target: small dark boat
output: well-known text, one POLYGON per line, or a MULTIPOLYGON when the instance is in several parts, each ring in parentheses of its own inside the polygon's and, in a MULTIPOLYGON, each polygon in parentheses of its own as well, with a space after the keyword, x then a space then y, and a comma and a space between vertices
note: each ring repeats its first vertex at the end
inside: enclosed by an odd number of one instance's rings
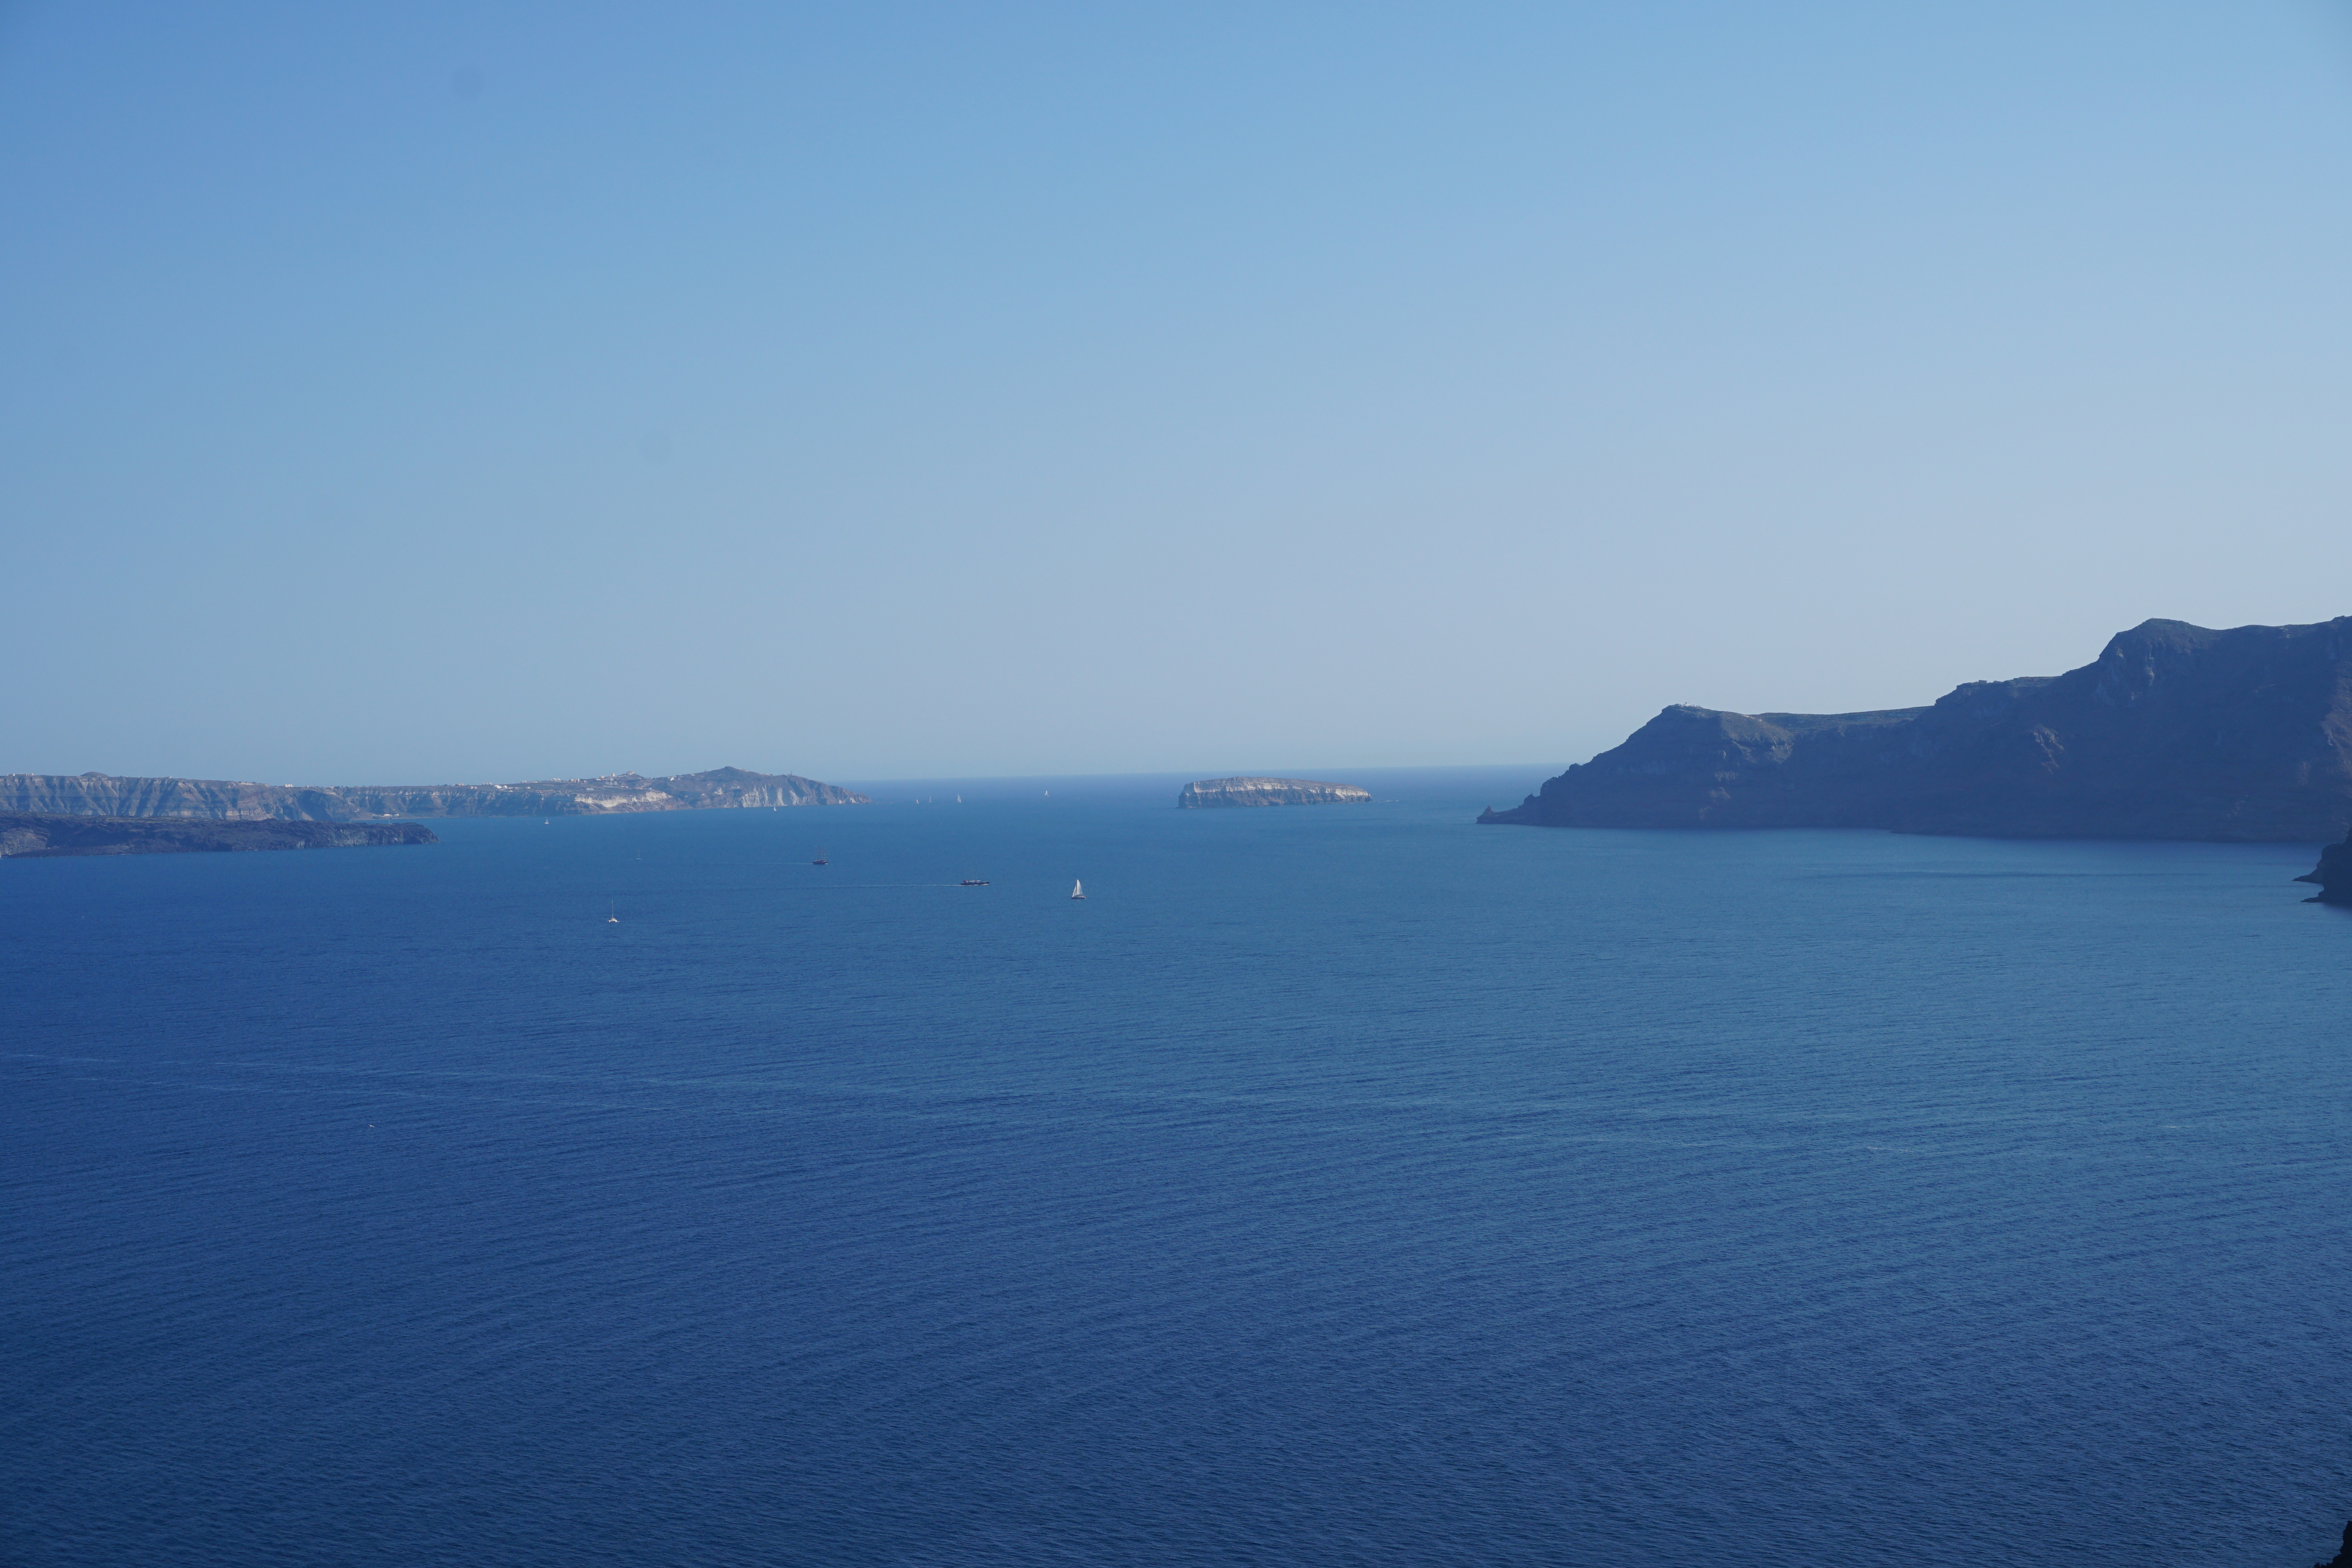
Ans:
POLYGON ((965 887, 982 887, 990 885, 988 880, 966 878, 961 881, 959 885, 965 887))

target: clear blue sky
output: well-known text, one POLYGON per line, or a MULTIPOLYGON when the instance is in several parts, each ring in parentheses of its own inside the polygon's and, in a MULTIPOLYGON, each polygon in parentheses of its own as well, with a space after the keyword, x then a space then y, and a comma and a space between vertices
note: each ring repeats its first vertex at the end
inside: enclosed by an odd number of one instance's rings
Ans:
POLYGON ((2315 2, 1790 4, 1455 5, 14 5, 0 11, 0 484, 10 667, 0 769, 174 773, 307 782, 482 779, 735 765, 851 777, 1572 760, 1613 742, 1664 704, 1835 711, 1927 702, 1960 680, 2059 671, 2151 614, 2224 625, 2352 613, 2352 19, 2315 2))

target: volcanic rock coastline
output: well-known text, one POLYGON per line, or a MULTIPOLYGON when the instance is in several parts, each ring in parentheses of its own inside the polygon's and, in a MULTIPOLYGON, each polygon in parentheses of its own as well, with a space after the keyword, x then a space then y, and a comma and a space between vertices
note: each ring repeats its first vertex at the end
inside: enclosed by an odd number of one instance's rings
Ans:
POLYGON ((1178 800, 1179 809, 1190 809, 1365 802, 1372 800, 1370 792, 1353 786, 1314 780, 1255 777, 1235 777, 1195 781, 1184 787, 1178 800))
POLYGON ((583 779, 560 779, 512 784, 300 787, 171 778, 122 778, 96 773, 69 776, 0 774, 0 810, 58 815, 260 821, 331 821, 405 817, 603 815, 665 810, 872 803, 868 796, 794 775, 767 775, 730 767, 695 774, 650 779, 632 772, 583 779))
POLYGON ((437 836, 417 822, 339 823, 288 820, 229 821, 163 817, 107 817, 0 812, 0 857, 13 858, 258 851, 437 843, 437 836))
POLYGON ((2059 675, 1965 684, 1929 706, 1837 715, 1742 714, 1671 706, 1620 746, 1548 781, 1517 808, 1481 815, 1486 823, 1626 828, 1870 828, 1933 834, 2272 841, 2326 841, 2352 829, 2352 616, 2309 625, 2212 630, 2157 619, 2113 637, 2096 662, 2059 675))

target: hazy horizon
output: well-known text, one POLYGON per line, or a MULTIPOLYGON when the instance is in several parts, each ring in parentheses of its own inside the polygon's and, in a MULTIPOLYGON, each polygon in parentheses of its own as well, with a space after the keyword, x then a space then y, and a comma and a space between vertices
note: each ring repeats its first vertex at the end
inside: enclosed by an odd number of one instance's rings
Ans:
MULTIPOLYGON (((1394 783, 1419 778, 1441 779, 1486 773, 1499 781, 1524 777, 1528 789, 1561 770, 1562 762, 1474 762, 1420 766, 1358 766, 1208 770, 1160 769, 1091 773, 971 774, 924 776, 844 776, 816 781, 864 792, 887 790, 891 795, 919 787, 933 794, 960 789, 986 799, 1026 798, 1039 787, 1074 786, 1089 791, 1107 787, 1154 791, 1173 790, 1195 779, 1246 776, 1316 779, 1327 781, 1394 783)), ((200 780, 316 788, 397 785, 476 785, 530 783, 560 777, 543 774, 534 779, 261 779, 224 777, 200 780)), ((653 770, 631 768, 562 778, 591 779, 635 774, 653 778, 709 771, 736 764, 719 762, 701 768, 653 770)), ((876 803, 891 803, 891 799, 877 794, 876 803)), ((197 777, 190 775, 156 775, 148 777, 197 777)))
POLYGON ((835 780, 1220 772, 1216 758, 1339 758, 1324 771, 1591 757, 1674 702, 1744 711, 1846 712, 1925 705, 1964 681, 2060 673, 2150 616, 2217 626, 2315 622, 2348 612, 2342 431, 2352 413, 2352 30, 2339 6, 2244 5, 1341 7, 1123 14, 1075 6, 667 9, 12 7, 0 14, 0 494, 19 585, 5 770, 320 781, 510 780, 736 766, 835 780))

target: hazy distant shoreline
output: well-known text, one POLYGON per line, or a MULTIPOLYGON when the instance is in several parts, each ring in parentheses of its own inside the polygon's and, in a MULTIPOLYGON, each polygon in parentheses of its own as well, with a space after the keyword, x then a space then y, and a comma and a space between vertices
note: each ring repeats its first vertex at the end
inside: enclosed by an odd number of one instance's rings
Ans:
POLYGON ((665 810, 871 804, 869 796, 796 775, 762 774, 729 767, 703 773, 652 778, 632 773, 509 784, 305 787, 166 777, 15 774, 0 776, 0 810, 71 816, 227 821, 347 821, 415 817, 617 815, 665 810))

